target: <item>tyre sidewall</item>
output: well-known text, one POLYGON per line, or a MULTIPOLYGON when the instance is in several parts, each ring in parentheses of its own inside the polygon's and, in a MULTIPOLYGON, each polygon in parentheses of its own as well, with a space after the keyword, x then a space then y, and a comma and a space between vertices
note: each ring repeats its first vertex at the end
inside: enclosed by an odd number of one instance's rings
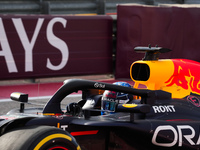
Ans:
POLYGON ((11 131, 0 137, 1 143, 0 141, 1 147, 5 150, 46 150, 53 147, 58 146, 64 147, 69 150, 75 150, 79 147, 75 139, 67 132, 61 129, 55 128, 57 127, 43 126, 30 126, 32 127, 27 127, 19 128, 15 130, 11 131), (5 145, 6 142, 10 142, 9 143, 5 145))

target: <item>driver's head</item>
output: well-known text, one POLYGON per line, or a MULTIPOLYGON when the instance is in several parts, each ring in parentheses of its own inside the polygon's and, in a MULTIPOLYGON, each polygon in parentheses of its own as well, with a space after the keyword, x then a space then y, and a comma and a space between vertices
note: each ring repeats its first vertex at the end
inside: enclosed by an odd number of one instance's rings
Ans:
MULTIPOLYGON (((104 92, 101 101, 102 99, 101 108, 103 110, 107 110, 114 111, 117 104, 120 103, 126 103, 130 101, 131 99, 132 101, 132 95, 125 93, 112 91, 106 90, 104 92)), ((129 83, 125 82, 114 82, 116 83, 112 83, 114 84, 127 87, 132 87, 129 83)), ((102 114, 105 114, 103 111, 102 114)))
MULTIPOLYGON (((132 100, 133 98, 134 97, 130 94, 120 92, 116 92, 116 98, 118 101, 118 103, 126 103, 132 100)), ((116 82, 112 84, 123 86, 126 87, 130 87, 131 88, 132 87, 129 83, 125 82, 116 82)))

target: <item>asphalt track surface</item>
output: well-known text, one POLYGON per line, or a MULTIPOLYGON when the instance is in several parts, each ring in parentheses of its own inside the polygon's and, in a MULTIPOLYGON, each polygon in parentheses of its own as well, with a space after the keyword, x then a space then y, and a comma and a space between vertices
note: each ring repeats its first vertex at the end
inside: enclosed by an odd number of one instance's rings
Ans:
MULTIPOLYGON (((10 94, 13 92, 18 92, 27 93, 29 96, 29 103, 33 103, 31 104, 25 104, 25 108, 28 107, 43 107, 57 90, 63 85, 63 81, 67 78, 64 77, 62 78, 53 78, 43 79, 34 83, 26 82, 24 82, 24 80, 11 81, 13 82, 11 84, 10 81, 6 81, 0 82, 0 115, 6 114, 8 112, 13 109, 17 109, 20 107, 20 103, 15 101, 10 100, 10 94)), ((113 83, 119 81, 125 81, 123 80, 116 80, 110 77, 106 76, 86 76, 84 77, 80 77, 82 79, 92 80, 95 81, 109 83, 113 83)), ((81 99, 81 95, 79 94, 72 94, 66 99, 62 101, 61 106, 64 110, 66 106, 66 105, 71 102, 75 102, 81 99)), ((129 80, 125 82, 127 82, 133 85, 134 83, 135 82, 129 80)), ((75 77, 78 78, 80 78, 79 77, 75 77)))

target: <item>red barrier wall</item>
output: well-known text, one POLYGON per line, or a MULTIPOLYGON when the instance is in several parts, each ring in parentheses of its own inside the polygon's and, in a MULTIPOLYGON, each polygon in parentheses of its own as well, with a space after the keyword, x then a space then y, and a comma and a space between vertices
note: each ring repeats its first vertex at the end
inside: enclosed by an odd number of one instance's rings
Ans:
POLYGON ((142 6, 137 5, 119 5, 117 9, 118 9, 117 27, 117 40, 116 65, 116 78, 130 78, 129 73, 129 68, 132 63, 137 60, 141 60, 145 54, 139 54, 134 52, 134 47, 139 46, 148 46, 149 43, 153 46, 157 45, 161 47, 164 47, 172 49, 172 52, 161 54, 160 58, 182 58, 191 59, 196 61, 200 61, 200 8, 192 8, 170 7, 142 6))
POLYGON ((112 63, 112 18, 108 16, 65 16, 37 15, 0 15, 0 69, 1 67, 0 79, 29 78, 72 75, 79 75, 96 74, 111 73, 113 68, 112 63))

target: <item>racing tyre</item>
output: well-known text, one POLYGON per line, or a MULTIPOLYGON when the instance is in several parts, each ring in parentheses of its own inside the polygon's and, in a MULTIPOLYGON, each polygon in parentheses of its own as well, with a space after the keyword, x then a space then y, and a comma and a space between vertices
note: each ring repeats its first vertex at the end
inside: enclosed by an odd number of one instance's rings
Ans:
POLYGON ((80 146, 78 145, 76 141, 70 134, 65 131, 64 130, 53 127, 47 126, 31 126, 27 127, 19 128, 17 129, 6 133, 0 137, 0 149, 5 150, 80 150, 80 146))

